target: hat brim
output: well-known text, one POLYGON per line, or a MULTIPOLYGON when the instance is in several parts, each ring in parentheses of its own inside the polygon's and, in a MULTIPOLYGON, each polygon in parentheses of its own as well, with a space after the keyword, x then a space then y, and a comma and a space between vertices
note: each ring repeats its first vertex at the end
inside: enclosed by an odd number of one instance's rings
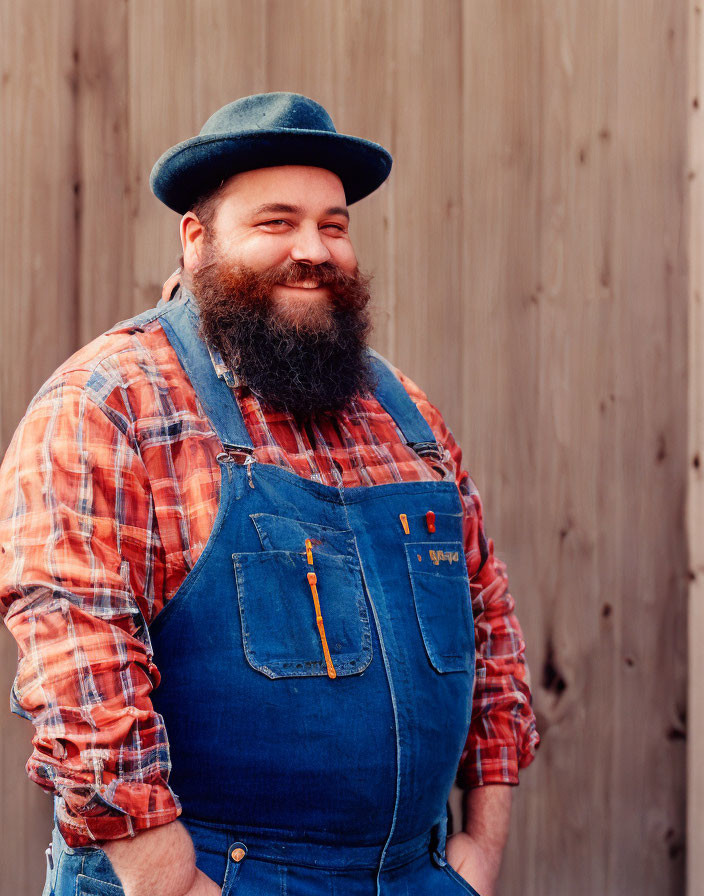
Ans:
POLYGON ((150 185, 155 195, 170 208, 182 215, 192 207, 196 200, 233 175, 247 170, 284 165, 307 165, 331 170, 341 178, 348 205, 358 201, 378 188, 388 177, 392 164, 392 156, 378 144, 356 137, 324 131, 286 129, 282 131, 256 131, 225 135, 199 136, 180 143, 166 151, 155 164, 150 176, 150 185))

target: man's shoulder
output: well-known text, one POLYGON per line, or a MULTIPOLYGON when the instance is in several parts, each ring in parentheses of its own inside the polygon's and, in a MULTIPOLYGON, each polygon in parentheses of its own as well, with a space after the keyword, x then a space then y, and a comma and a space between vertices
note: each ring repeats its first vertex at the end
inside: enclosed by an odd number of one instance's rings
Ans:
POLYGON ((387 367, 401 383, 406 391, 417 406, 424 404, 432 407, 429 402, 426 394, 417 384, 414 380, 384 356, 376 350, 372 350, 371 354, 387 367))
POLYGON ((169 345, 158 321, 159 309, 152 310, 121 321, 80 348, 58 367, 47 379, 34 397, 30 406, 58 390, 76 389, 87 392, 88 396, 99 403, 116 388, 128 388, 134 384, 159 377, 164 354, 168 353, 169 345))

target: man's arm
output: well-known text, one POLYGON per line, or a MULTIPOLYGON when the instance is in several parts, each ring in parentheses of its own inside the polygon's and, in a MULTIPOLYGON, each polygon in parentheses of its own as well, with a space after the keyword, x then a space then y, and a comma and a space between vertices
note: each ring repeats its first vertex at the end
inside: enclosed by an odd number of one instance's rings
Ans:
POLYGON ((126 896, 218 896, 222 889, 196 867, 194 847, 188 831, 181 822, 176 821, 151 830, 143 831, 133 838, 110 841, 101 844, 122 884, 126 896))
POLYGON ((494 896, 496 883, 500 869, 503 852, 508 834, 512 796, 511 785, 486 785, 466 791, 464 795, 464 811, 463 830, 447 839, 446 857, 451 866, 483 896, 494 896))
POLYGON ((150 527, 152 511, 148 477, 129 437, 127 408, 99 408, 84 385, 88 374, 79 370, 48 383, 33 402, 15 434, 0 471, 0 611, 19 648, 19 664, 12 692, 13 710, 32 721, 36 730, 27 769, 31 779, 57 796, 56 807, 59 828, 70 846, 83 846, 172 822, 180 813, 179 803, 168 786, 169 758, 163 720, 153 709, 149 695, 159 680, 144 623, 149 617, 147 583, 154 582, 153 556, 160 543, 150 527))

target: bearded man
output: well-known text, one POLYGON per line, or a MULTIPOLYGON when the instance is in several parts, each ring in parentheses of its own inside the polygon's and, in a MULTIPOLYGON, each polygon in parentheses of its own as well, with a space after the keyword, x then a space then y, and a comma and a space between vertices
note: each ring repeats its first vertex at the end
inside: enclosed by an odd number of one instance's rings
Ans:
POLYGON ((15 434, 0 475, 0 598, 21 653, 12 706, 36 725, 28 775, 54 795, 55 821, 44 894, 126 894, 130 896, 319 896, 417 896, 493 892, 508 826, 511 787, 537 747, 521 634, 503 570, 484 534, 480 500, 443 418, 417 386, 369 348, 369 279, 360 272, 349 232, 349 206, 378 188, 392 168, 389 153, 375 143, 337 133, 325 109, 301 95, 280 93, 245 97, 216 112, 197 136, 165 152, 152 173, 152 189, 181 219, 182 264, 156 308, 117 326, 72 356, 41 388, 15 434), (447 838, 447 798, 454 780, 465 790, 464 829, 447 838))

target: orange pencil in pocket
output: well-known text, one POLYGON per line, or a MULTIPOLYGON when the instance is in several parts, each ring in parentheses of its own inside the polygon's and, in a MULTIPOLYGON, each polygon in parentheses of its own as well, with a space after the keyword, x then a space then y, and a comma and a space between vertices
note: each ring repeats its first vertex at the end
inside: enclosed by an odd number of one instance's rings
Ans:
MULTIPOLYGON (((313 598, 316 616, 316 621, 321 640, 326 663, 327 673, 330 678, 336 678, 336 672, 329 652, 319 599, 317 588, 317 577, 315 572, 311 570, 307 574, 307 578, 313 598)), ((305 544, 308 566, 313 567, 312 544, 310 539, 306 539, 305 544)))

